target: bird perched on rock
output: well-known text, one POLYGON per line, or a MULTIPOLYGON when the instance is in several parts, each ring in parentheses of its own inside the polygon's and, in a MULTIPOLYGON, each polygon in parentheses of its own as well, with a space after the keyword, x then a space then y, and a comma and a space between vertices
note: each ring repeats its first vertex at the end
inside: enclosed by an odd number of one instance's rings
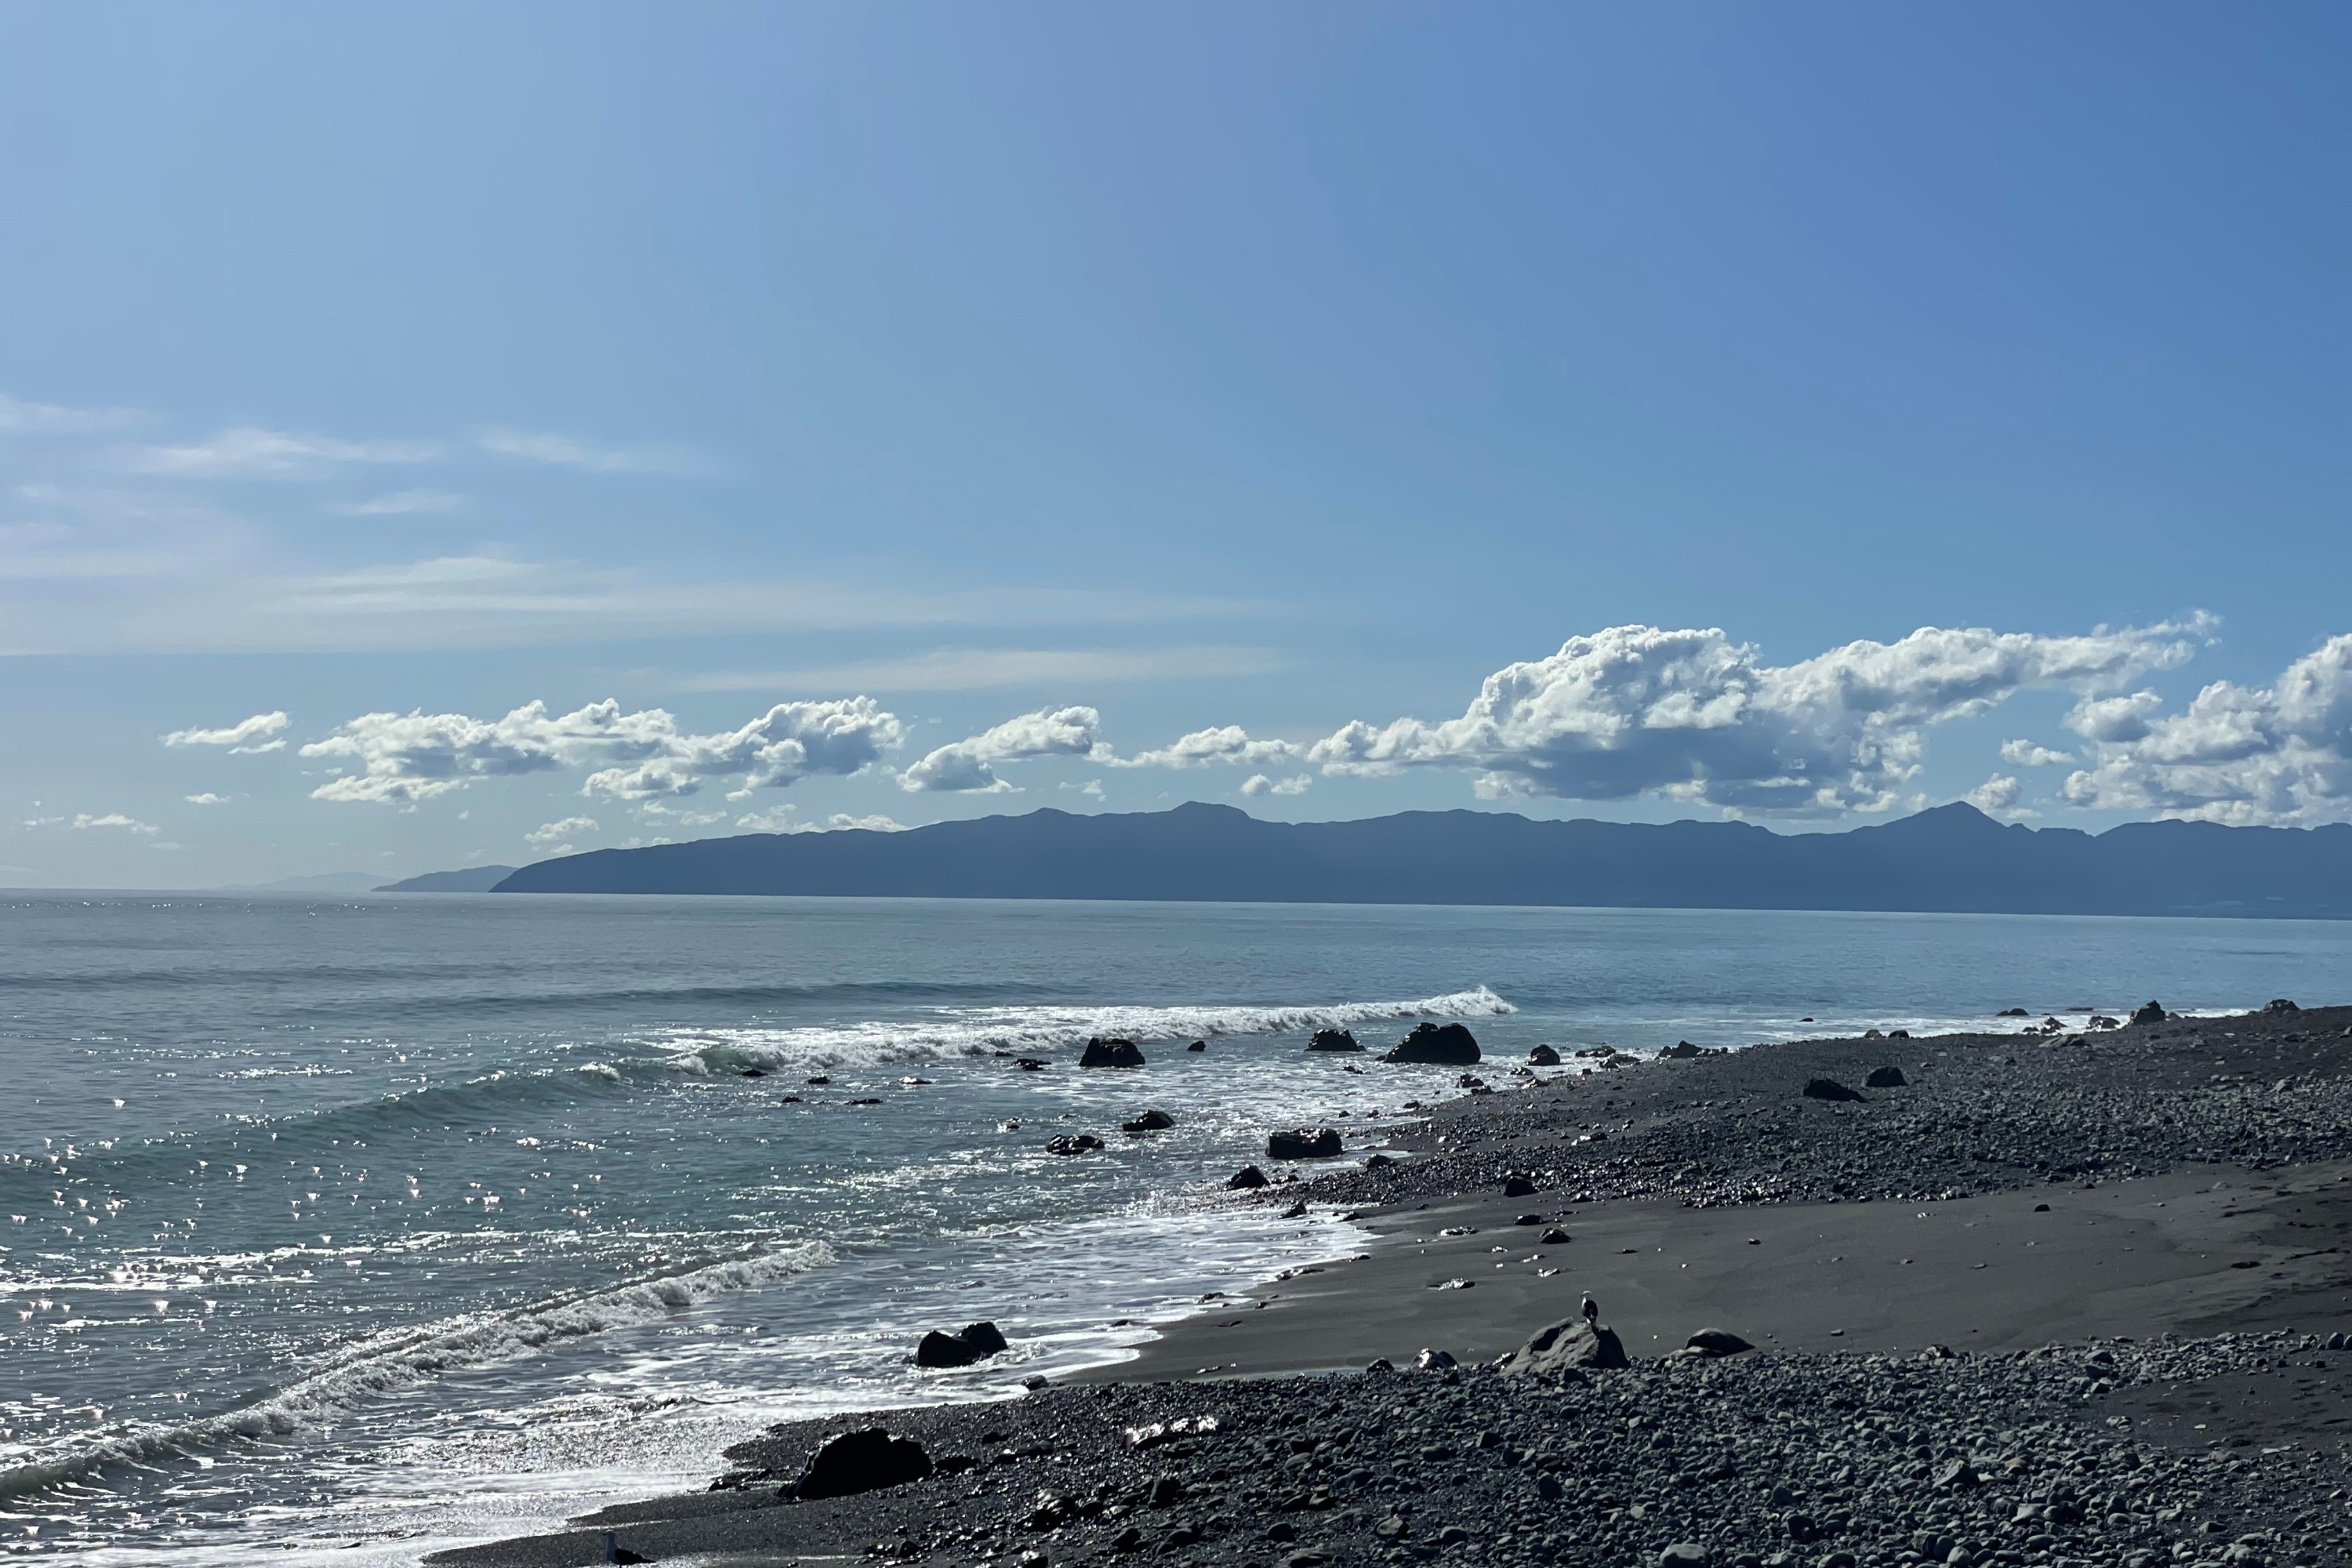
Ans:
POLYGON ((1590 1324, 1597 1324, 1598 1313, 1597 1304, 1591 1293, 1587 1291, 1582 1294, 1580 1311, 1586 1322, 1590 1324))

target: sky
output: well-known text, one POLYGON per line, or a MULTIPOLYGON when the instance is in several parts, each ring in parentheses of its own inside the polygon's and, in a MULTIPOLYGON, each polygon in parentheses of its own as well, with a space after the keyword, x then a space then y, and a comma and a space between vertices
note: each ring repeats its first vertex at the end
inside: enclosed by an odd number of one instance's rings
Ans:
POLYGON ((1453 808, 1839 830, 1963 797, 2009 821, 2095 828, 2164 816, 2293 827, 2352 819, 2352 14, 2340 5, 0 5, 0 884, 190 888, 344 870, 392 876, 663 839, 1220 801, 1290 820, 1453 808))

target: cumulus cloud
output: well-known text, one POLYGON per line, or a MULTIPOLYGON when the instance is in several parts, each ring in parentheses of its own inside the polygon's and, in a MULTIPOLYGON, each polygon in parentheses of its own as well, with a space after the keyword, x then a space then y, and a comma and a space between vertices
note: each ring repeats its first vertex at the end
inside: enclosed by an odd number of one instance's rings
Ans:
POLYGON ((1300 748, 1280 740, 1254 740, 1238 725, 1199 730, 1184 735, 1168 746, 1144 752, 1127 759, 1105 758, 1117 766, 1187 768, 1223 763, 1249 766, 1261 766, 1292 761, 1300 754, 1300 748))
POLYGON ((823 701, 781 703, 736 730, 705 733, 688 732, 666 710, 625 710, 612 699, 558 715, 534 700, 493 721, 454 713, 369 713, 351 721, 331 736, 300 748, 303 757, 331 759, 351 769, 311 791, 315 799, 408 805, 461 788, 478 780, 605 764, 583 781, 583 794, 635 802, 693 795, 712 778, 738 781, 737 797, 756 788, 783 786, 815 773, 848 774, 872 763, 904 736, 900 721, 866 697, 823 701))
POLYGON ((1649 793, 1738 808, 1812 811, 1888 809, 1901 800, 1896 786, 1918 773, 1927 727, 1986 711, 2020 689, 2055 688, 2096 691, 2187 659, 2211 624, 2201 616, 2189 623, 2069 637, 1926 627, 1891 644, 1862 640, 1784 667, 1763 665, 1752 646, 1731 643, 1721 631, 1624 626, 1570 639, 1551 658, 1512 665, 1488 678, 1462 718, 1432 723, 1407 717, 1381 727, 1357 721, 1307 749, 1307 757, 1330 773, 1379 775, 1423 766, 1475 771, 1482 793, 1613 801, 1649 793))
POLYGON ((525 834, 526 843, 548 855, 562 855, 573 852, 572 838, 602 831, 601 825, 595 819, 583 816, 575 816, 544 824, 525 834))
POLYGON ((2029 740, 2013 739, 2005 741, 2000 746, 2000 755, 2003 761, 2017 766, 2036 767, 2074 762, 2073 753, 2044 747, 2029 740))
POLYGON ((760 812, 744 814, 737 819, 736 826, 750 832, 775 834, 801 834, 856 830, 880 832, 906 832, 906 826, 885 815, 856 816, 846 813, 834 813, 820 820, 803 821, 796 819, 793 804, 787 803, 760 812))
POLYGON ((128 466, 137 471, 163 476, 198 479, 299 479, 321 477, 337 466, 354 464, 410 464, 430 460, 441 453, 437 443, 418 441, 352 441, 320 436, 250 427, 225 430, 204 441, 183 446, 158 445, 134 448, 125 456, 128 466))
POLYGON ((204 806, 215 805, 226 803, 229 797, 211 792, 205 792, 184 796, 184 800, 189 804, 204 806))
POLYGON ((1240 788, 1244 796, 1295 796, 1306 794, 1313 783, 1311 774, 1302 773, 1277 781, 1264 773, 1252 775, 1240 788))
POLYGON ((2017 815, 2015 809, 2021 795, 2021 787, 2014 776, 1995 774, 1964 795, 1965 800, 1989 815, 2017 815))
POLYGON ((118 812, 112 812, 102 815, 77 814, 71 821, 71 828, 78 830, 102 829, 118 829, 142 836, 153 836, 160 832, 160 827, 118 812))
POLYGON ((280 750, 287 743, 281 737, 289 723, 289 716, 281 710, 251 716, 234 725, 221 728, 190 728, 170 732, 163 737, 163 744, 173 747, 200 746, 227 747, 233 754, 257 754, 280 750))
POLYGON ((994 772, 994 766, 1006 762, 1054 755, 1080 756, 1109 760, 1109 752, 1100 740, 1101 721, 1097 710, 1090 707, 1072 706, 1022 714, 977 735, 936 749, 910 766, 899 777, 900 787, 910 792, 961 792, 1002 793, 1014 788, 994 772))
POLYGON ((2073 805, 2101 809, 2153 810, 2161 816, 2243 825, 2305 826, 2352 820, 2352 635, 2336 636, 2293 664, 2270 687, 2247 687, 2225 680, 2208 685, 2179 713, 2166 715, 2152 693, 2135 693, 2127 709, 2115 704, 2084 704, 2069 721, 2096 749, 2092 764, 2069 775, 2063 791, 2073 805))

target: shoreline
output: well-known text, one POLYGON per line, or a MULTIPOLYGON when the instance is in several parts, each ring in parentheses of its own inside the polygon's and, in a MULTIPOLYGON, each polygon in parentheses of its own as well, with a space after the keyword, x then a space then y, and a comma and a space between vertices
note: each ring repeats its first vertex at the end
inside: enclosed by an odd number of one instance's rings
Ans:
MULTIPOLYGON (((1265 1443, 1265 1428, 1381 1412, 1349 1439, 1377 1448, 1374 1428, 1463 1406, 1496 1431, 1571 1399, 1613 1400, 1641 1386, 1694 1428, 1673 1441, 1720 1445, 1722 1408, 1678 1404, 1672 1390, 1709 1380, 1758 1419, 1807 1411, 1828 1384, 1909 1386, 1911 1366, 1949 1369, 1962 1426, 1969 1398, 2050 1403, 2054 1416, 2009 1447, 2121 1441, 2119 1467, 2238 1465, 2230 1496, 2199 1484, 2200 1518, 2168 1538, 2229 1547, 2205 1525, 2234 1507, 2279 1563, 2303 1561, 2287 1500, 2329 1476, 2340 1490, 2352 1429, 2352 1352, 2327 1353, 2352 1328, 2352 1006, 2140 1024, 2063 1044, 2011 1033, 1792 1042, 1549 1078, 1507 1092, 1469 1095, 1381 1131, 1398 1163, 1307 1176, 1248 1201, 1336 1207, 1378 1237, 1363 1257, 1310 1266, 1160 1328, 1134 1358, 1086 1370, 1008 1405, 928 1407, 875 1418, 942 1450, 994 1451, 978 1472, 818 1503, 777 1505, 776 1492, 839 1420, 790 1424, 729 1452, 740 1469, 713 1490, 607 1510, 572 1531, 437 1553, 435 1563, 496 1565, 601 1562, 604 1529, 651 1561, 756 1563, 865 1552, 945 1564, 1052 1548, 1053 1560, 1117 1560, 1121 1534, 1157 1518, 1148 1500, 1023 1525, 1037 1489, 1125 1497, 1138 1473, 1192 1469, 1228 1500, 1169 1528, 1161 1553, 1207 1562, 1424 1560, 1493 1534, 1410 1521, 1436 1508, 1407 1452, 1347 1473, 1326 1508, 1253 1499, 1220 1451, 1265 1443), (1484 1366, 1574 1310, 1588 1289, 1634 1358, 1630 1370, 1522 1378, 1484 1366), (1250 1437, 1187 1438, 1144 1454, 1095 1429, 1104 1418, 1195 1405, 1213 1395, 1255 1411, 1250 1437), (1760 1351, 1699 1363, 1664 1354, 1702 1327, 1732 1331, 1760 1351), (1899 1066, 1907 1082, 1843 1103, 1805 1099, 1812 1077, 1857 1085, 1879 1066, 1899 1066), (1405 1368, 1423 1347, 1448 1352, 1459 1371, 1361 1374, 1379 1357, 1405 1368), (1503 1196, 1513 1175, 1538 1190, 1503 1196)), ((1591 1468, 1581 1456, 1535 1499, 1589 1539, 1662 1550, 1646 1505, 1580 1506, 1565 1479, 1591 1468)), ((1919 1550, 1810 1551, 1783 1523, 1745 1525, 1709 1560, 1863 1568, 1919 1550)), ((1554 1530, 1509 1539, 1529 1563, 1608 1563, 1554 1530)), ((1495 1448, 1448 1489, 1467 1496, 1510 1479, 1495 1448)), ((2302 1533, 2352 1549, 2352 1518, 2340 1501, 2302 1533)), ((2025 1563, 2126 1562, 2125 1554, 2070 1558, 2054 1534, 2026 1551, 2025 1563)))

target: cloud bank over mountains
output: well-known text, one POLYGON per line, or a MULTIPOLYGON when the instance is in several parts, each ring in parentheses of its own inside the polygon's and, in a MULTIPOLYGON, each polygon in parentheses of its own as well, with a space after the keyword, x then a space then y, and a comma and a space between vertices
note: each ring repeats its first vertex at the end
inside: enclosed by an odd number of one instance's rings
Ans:
MULTIPOLYGON (((1570 638, 1556 653, 1490 674, 1458 718, 1350 721, 1318 738, 1254 737, 1239 725, 1213 726, 1124 755, 1108 739, 1098 709, 1075 704, 1024 712, 892 769, 910 726, 868 696, 780 702, 734 730, 694 732, 661 708, 627 711, 610 699, 559 714, 532 700, 493 721, 457 713, 367 712, 299 747, 299 755, 340 770, 310 792, 320 801, 409 805, 495 778, 581 770, 580 794, 661 814, 661 803, 723 784, 731 801, 820 775, 887 774, 908 794, 1001 794, 1021 788, 1006 772, 1047 758, 1118 770, 1236 768, 1244 795, 1298 795, 1322 776, 1378 777, 1432 768, 1465 773, 1481 797, 1680 801, 1736 814, 1810 816, 1888 811, 1907 805, 1936 727, 1989 712, 2021 691, 2071 693, 2070 750, 2021 737, 2000 744, 2000 760, 2024 771, 2084 762, 2044 798, 2051 804, 2240 823, 2311 824, 2352 819, 2352 636, 2336 637, 2263 689, 2216 681, 2177 714, 2137 681, 2189 661, 2216 628, 2201 615, 2181 622, 2064 636, 1927 627, 1892 642, 1857 641, 1780 667, 1718 630, 1622 626, 1570 638)), ((283 745, 288 717, 273 710, 228 726, 173 731, 165 743, 258 752, 283 745)), ((2018 816, 2035 810, 2018 775, 1995 773, 1968 796, 1988 810, 2018 816)))

